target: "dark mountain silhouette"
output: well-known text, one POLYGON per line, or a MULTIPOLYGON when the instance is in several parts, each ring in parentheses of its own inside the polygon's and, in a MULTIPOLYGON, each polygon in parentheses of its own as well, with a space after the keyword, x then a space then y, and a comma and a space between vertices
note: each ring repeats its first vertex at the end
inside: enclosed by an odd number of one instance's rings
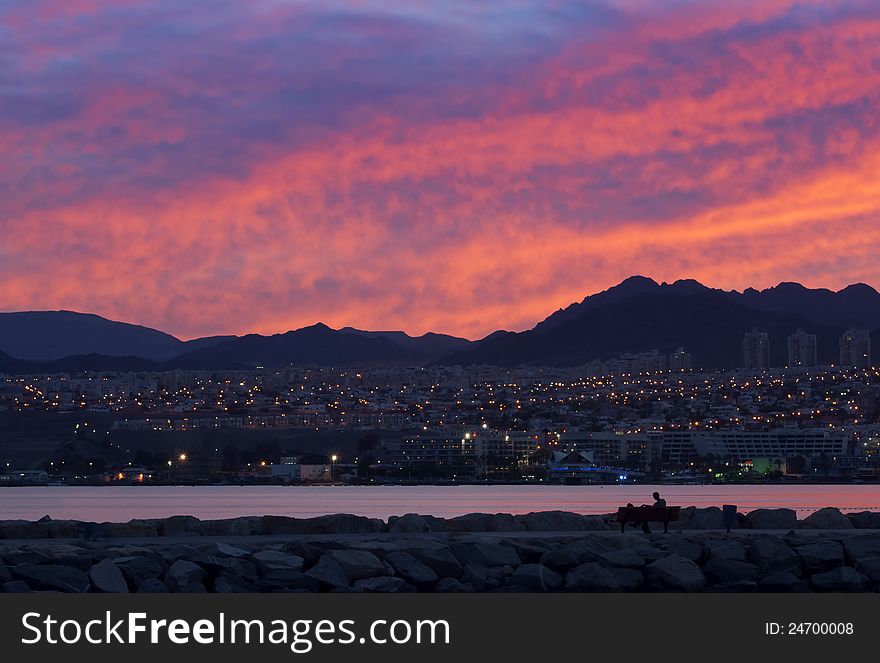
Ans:
POLYGON ((252 334, 237 338, 206 348, 182 354, 169 364, 181 368, 223 368, 237 366, 272 366, 292 363, 314 365, 366 365, 380 363, 418 363, 421 358, 416 350, 402 346, 381 335, 372 336, 334 330, 322 323, 281 334, 266 336, 252 334))
POLYGON ((156 361, 168 360, 184 352, 222 342, 226 337, 214 337, 187 342, 182 341, 166 333, 142 326, 109 320, 98 315, 78 313, 70 311, 27 311, 29 312, 0 313, 0 346, 12 357, 17 359, 47 362, 77 355, 135 356, 156 361))
POLYGON ((385 364, 410 365, 438 364, 576 365, 625 353, 658 350, 667 354, 681 345, 692 354, 695 366, 709 369, 739 367, 742 334, 756 326, 770 335, 771 363, 781 367, 787 361, 787 336, 800 326, 817 336, 820 363, 838 362, 838 336, 850 326, 871 329, 875 339, 880 338, 880 294, 868 285, 856 284, 835 292, 825 289, 809 289, 797 283, 784 283, 764 290, 726 291, 709 288, 691 279, 668 284, 637 276, 556 312, 527 332, 497 331, 475 342, 449 335, 430 333, 415 337, 399 331, 368 331, 347 327, 336 331, 321 323, 282 334, 208 337, 185 342, 156 330, 69 311, 0 313, 0 372, 142 371, 147 370, 237 368, 291 364, 345 366, 385 364))
POLYGON ((425 358, 438 358, 458 350, 465 349, 473 343, 466 339, 449 335, 430 332, 417 337, 413 337, 401 331, 366 331, 344 326, 339 332, 349 334, 354 334, 370 338, 385 338, 404 348, 412 349, 425 358))
POLYGON ((880 296, 872 289, 857 286, 854 293, 850 287, 832 295, 835 314, 823 317, 821 301, 828 296, 815 291, 799 292, 800 300, 785 297, 787 288, 769 290, 747 296, 708 288, 695 281, 681 281, 663 285, 641 277, 634 277, 617 286, 557 312, 531 330, 488 339, 476 347, 450 355, 441 361, 445 364, 549 365, 576 365, 598 359, 609 359, 625 353, 658 350, 668 354, 680 345, 692 353, 695 366, 711 369, 738 367, 741 363, 741 344, 744 333, 755 326, 769 334, 772 365, 784 366, 787 361, 787 337, 800 326, 816 334, 820 362, 830 363, 838 361, 838 337, 849 325, 854 300, 863 304, 877 299, 877 304, 868 304, 873 311, 862 311, 860 320, 867 321, 880 312, 880 296), (764 302, 764 308, 745 306, 744 301, 764 302))

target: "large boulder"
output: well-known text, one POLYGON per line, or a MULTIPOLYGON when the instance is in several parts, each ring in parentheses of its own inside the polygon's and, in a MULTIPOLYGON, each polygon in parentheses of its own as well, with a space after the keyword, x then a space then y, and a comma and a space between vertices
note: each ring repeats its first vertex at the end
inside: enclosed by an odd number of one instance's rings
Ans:
POLYGON ((347 514, 331 514, 303 520, 299 522, 302 533, 334 534, 341 533, 375 533, 383 531, 386 526, 382 520, 347 514))
POLYGON ((29 564, 20 564, 12 569, 13 576, 17 579, 25 581, 28 585, 38 590, 57 591, 69 593, 79 593, 89 591, 90 587, 89 577, 84 571, 71 567, 54 564, 33 565, 29 564))
POLYGON ((342 588, 350 586, 349 579, 338 562, 330 555, 325 553, 312 568, 305 572, 307 576, 317 581, 322 585, 332 589, 342 588))
POLYGON ((12 576, 11 572, 4 562, 0 559, 0 583, 7 582, 12 580, 12 576))
POLYGON ((452 546, 451 552, 462 565, 475 564, 487 567, 500 566, 518 566, 521 562, 517 553, 512 547, 495 543, 482 541, 463 543, 452 546))
POLYGON ((245 580, 234 575, 227 575, 225 573, 215 579, 213 585, 213 589, 215 593, 250 593, 258 591, 256 586, 245 580))
POLYGON ((682 537, 673 537, 666 543, 666 550, 668 554, 677 554, 698 563, 705 556, 705 550, 701 541, 696 541, 682 537))
POLYGON ((326 553, 332 560, 336 561, 348 580, 353 582, 357 580, 386 575, 386 570, 380 559, 371 552, 360 550, 331 550, 326 553))
POLYGON ((81 532, 81 525, 78 521, 66 520, 54 520, 48 523, 48 536, 52 538, 71 539, 79 537, 81 532))
POLYGON ((524 529, 531 531, 543 531, 547 532, 564 531, 596 531, 609 530, 610 528, 602 516, 591 516, 562 511, 540 511, 518 516, 518 521, 522 524, 524 529))
POLYGON ((428 545, 424 546, 414 546, 403 548, 403 551, 411 554, 430 568, 441 578, 448 577, 457 578, 462 574, 463 566, 453 554, 448 547, 440 545, 428 545))
POLYGON ((729 558, 710 558, 703 568, 704 573, 711 582, 717 584, 731 583, 741 581, 752 581, 758 578, 761 574, 761 570, 755 565, 737 559, 729 558))
POLYGON ((471 513, 445 520, 445 527, 447 531, 458 532, 472 532, 476 533, 498 531, 523 531, 525 527, 518 518, 510 514, 501 513, 497 514, 471 513))
POLYGON ((796 512, 791 509, 781 508, 779 509, 757 509, 746 514, 746 523, 749 528, 754 529, 791 529, 796 528, 798 524, 796 512))
POLYGON ((721 508, 715 507, 708 507, 706 508, 697 508, 689 524, 690 529, 725 529, 721 508))
POLYGON ((825 592, 860 592, 864 591, 869 587, 870 583, 869 579, 864 575, 853 568, 849 567, 838 567, 822 573, 814 574, 810 579, 810 584, 816 591, 825 592))
POLYGON ((864 511, 861 512, 847 513, 846 516, 850 521, 853 527, 861 529, 880 529, 880 512, 864 511))
POLYGON ((113 523, 107 522, 95 525, 100 531, 102 537, 111 538, 130 538, 153 537, 158 536, 158 531, 156 526, 152 521, 134 520, 124 523, 113 523))
POLYGON ((259 522, 259 518, 249 517, 240 517, 236 518, 202 521, 202 534, 208 536, 247 536, 253 534, 262 532, 254 532, 255 524, 259 522))
POLYGON ((202 534, 202 523, 198 518, 191 516, 183 515, 179 515, 164 519, 161 524, 161 532, 163 536, 198 536, 202 534))
POLYGON ((880 534, 868 534, 848 537, 844 541, 844 546, 847 558, 856 565, 862 560, 869 558, 880 556, 880 534))
POLYGON ((48 538, 49 534, 49 521, 37 522, 33 522, 25 520, 2 520, 0 523, 0 539, 23 539, 48 538))
POLYGON ((128 593, 129 589, 126 581, 121 571, 111 559, 104 559, 91 567, 87 573, 92 585, 93 591, 105 593, 128 593))
POLYGON ((559 574, 547 567, 540 564, 523 564, 514 571, 510 578, 510 583, 515 586, 522 587, 535 592, 551 592, 560 590, 564 584, 564 578, 559 574))
POLYGON ((746 557, 746 551, 743 545, 737 540, 725 539, 704 539, 703 544, 707 550, 707 556, 709 560, 716 559, 727 559, 732 560, 745 561, 746 557))
POLYGON ((165 564, 161 557, 157 555, 132 555, 113 559, 114 565, 120 570, 130 586, 137 588, 145 581, 149 579, 155 579, 161 576, 165 569, 165 564))
POLYGON ((145 580, 137 586, 136 593, 168 593, 169 590, 166 584, 155 578, 151 578, 145 580))
POLYGON ((565 544, 561 548, 547 552, 541 556, 540 563, 558 570, 569 569, 587 562, 597 562, 602 554, 609 552, 613 549, 598 541, 586 539, 565 544))
POLYGON ((0 593, 29 593, 33 591, 27 583, 21 580, 13 580, 1 583, 0 585, 0 593))
POLYGON ((435 593, 468 593, 476 591, 472 585, 463 583, 456 579, 451 577, 440 579, 434 590, 435 593))
POLYGON ((803 563, 801 556, 777 537, 772 536, 757 536, 750 539, 746 557, 748 561, 758 566, 763 572, 790 571, 798 576, 803 563))
POLYGON ((412 555, 405 552, 393 552, 387 555, 386 559, 393 567, 396 575, 402 578, 409 583, 418 587, 426 587, 432 585, 437 582, 438 578, 437 573, 432 569, 412 555))
POLYGON ((641 569, 645 564, 645 559, 632 548, 625 548, 620 550, 614 550, 602 553, 598 557, 599 563, 605 566, 622 568, 641 569))
POLYGON ((399 517, 393 516, 388 519, 388 531, 394 533, 422 533, 432 531, 431 526, 428 521, 429 520, 420 514, 409 513, 399 517))
POLYGON ((862 558, 856 565, 856 569, 868 577, 873 584, 880 584, 880 556, 862 558))
POLYGON ((818 510, 806 517, 800 524, 801 528, 822 529, 852 529, 853 525, 851 521, 836 508, 827 507, 818 510))
POLYGON ((206 550, 207 554, 218 557, 223 557, 244 558, 250 555, 249 551, 237 546, 233 546, 222 542, 218 542, 210 545, 206 550))
POLYGON ((182 592, 191 584, 203 583, 208 577, 207 572, 199 565, 187 560, 179 559, 170 566, 165 575, 165 584, 173 591, 182 592))
POLYGON ((619 592, 623 590, 617 578, 611 569, 605 567, 595 562, 585 562, 568 571, 565 577, 565 590, 571 592, 619 592))
POLYGON ((645 567, 645 577, 649 583, 656 584, 663 588, 675 591, 693 592, 702 590, 705 586, 706 580, 704 573, 696 563, 679 555, 672 555, 656 561, 645 567))
POLYGON ((300 556, 294 555, 280 551, 270 550, 265 550, 254 553, 251 558, 260 572, 264 576, 274 571, 302 571, 304 563, 304 559, 300 556))
POLYGON ((813 573, 823 572, 833 568, 842 566, 844 563, 844 554, 843 546, 837 541, 826 540, 801 546, 796 549, 803 561, 805 566, 813 573))

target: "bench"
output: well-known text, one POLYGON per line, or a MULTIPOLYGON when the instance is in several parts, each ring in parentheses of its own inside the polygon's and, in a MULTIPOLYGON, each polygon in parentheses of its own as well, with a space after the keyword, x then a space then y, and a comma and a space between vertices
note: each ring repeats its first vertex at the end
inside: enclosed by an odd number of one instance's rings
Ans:
POLYGON ((625 532, 625 526, 629 523, 640 524, 648 522, 662 522, 664 525, 664 532, 668 534, 668 523, 679 520, 680 506, 662 507, 642 506, 640 507, 619 507, 616 518, 617 522, 621 524, 621 532, 625 532))

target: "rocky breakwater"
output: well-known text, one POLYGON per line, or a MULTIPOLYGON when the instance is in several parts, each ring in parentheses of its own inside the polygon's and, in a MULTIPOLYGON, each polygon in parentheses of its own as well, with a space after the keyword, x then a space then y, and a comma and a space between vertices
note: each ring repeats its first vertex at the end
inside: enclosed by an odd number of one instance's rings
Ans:
POLYGON ((730 533, 694 525, 715 525, 713 510, 692 510, 688 531, 645 534, 632 528, 622 535, 607 518, 556 512, 520 516, 475 514, 447 520, 412 514, 383 521, 344 515, 301 520, 275 517, 206 521, 185 517, 95 527, 86 523, 52 527, 53 520, 27 524, 46 528, 44 537, 8 536, 32 532, 25 524, 0 524, 0 589, 5 592, 421 592, 750 592, 860 592, 880 589, 880 537, 873 516, 823 510, 789 527, 792 513, 781 510, 754 512, 739 519, 742 527, 730 533))

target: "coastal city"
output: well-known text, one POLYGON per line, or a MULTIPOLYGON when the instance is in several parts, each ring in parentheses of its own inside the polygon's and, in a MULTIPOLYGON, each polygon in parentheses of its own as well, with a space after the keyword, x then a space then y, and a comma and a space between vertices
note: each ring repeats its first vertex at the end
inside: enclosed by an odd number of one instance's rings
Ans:
POLYGON ((428 366, 345 369, 293 366, 247 370, 5 375, 0 386, 0 410, 60 422, 64 442, 40 457, 7 449, 0 483, 393 483, 494 482, 620 483, 642 482, 717 483, 781 481, 874 482, 880 479, 880 371, 872 365, 869 332, 851 329, 839 338, 840 364, 817 366, 815 336, 799 328, 787 338, 788 367, 771 367, 768 335, 755 328, 742 339, 742 366, 739 370, 704 372, 694 367, 688 351, 634 353, 575 367, 428 366), (240 446, 244 434, 254 443, 240 446))

